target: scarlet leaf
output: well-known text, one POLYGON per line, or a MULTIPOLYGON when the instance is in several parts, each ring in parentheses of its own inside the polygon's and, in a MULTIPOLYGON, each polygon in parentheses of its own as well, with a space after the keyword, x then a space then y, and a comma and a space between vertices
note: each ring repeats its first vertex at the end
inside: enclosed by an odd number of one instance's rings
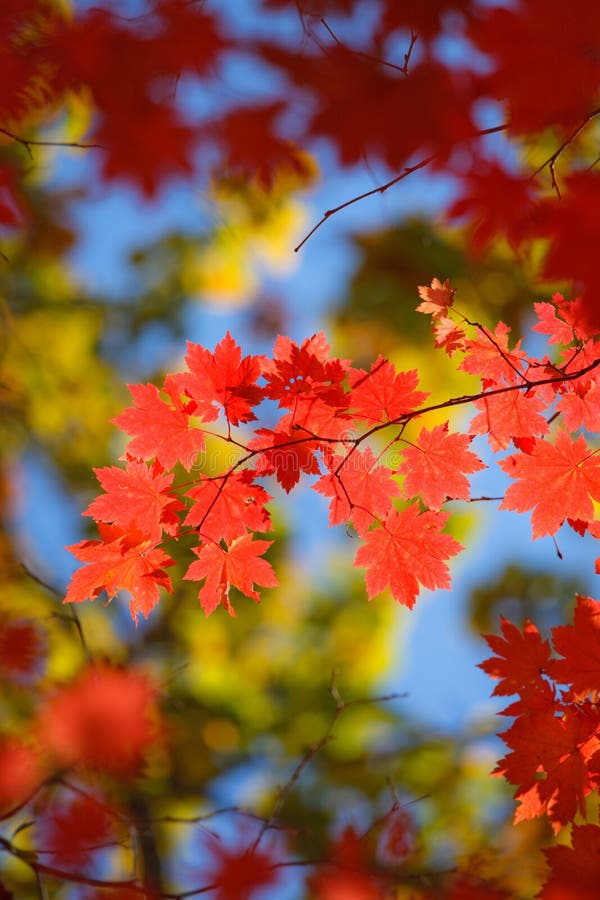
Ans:
POLYGON ((47 703, 38 722, 38 732, 45 746, 64 765, 81 765, 124 778, 138 775, 148 748, 158 740, 160 733, 157 715, 155 689, 145 675, 140 672, 119 669, 106 664, 96 664, 83 670, 74 681, 60 689, 47 703))
POLYGON ((248 445, 249 449, 262 451, 257 459, 256 468, 257 473, 269 475, 275 474, 278 481, 287 493, 298 483, 302 472, 309 474, 318 474, 320 470, 315 454, 321 445, 302 436, 302 431, 293 432, 265 429, 257 429, 256 433, 257 437, 252 439, 248 445))
POLYGON ((214 406, 222 407, 229 422, 236 426, 241 422, 247 422, 256 418, 251 408, 263 400, 263 390, 255 383, 261 374, 264 358, 259 356, 251 356, 241 357, 241 349, 228 332, 212 353, 200 345, 189 342, 186 357, 189 372, 179 376, 178 384, 196 404, 196 413, 208 422, 217 418, 218 410, 214 406))
POLYGON ((349 367, 349 361, 337 358, 329 358, 329 346, 322 331, 303 342, 300 346, 286 337, 278 336, 273 349, 273 360, 265 363, 264 370, 267 386, 265 390, 265 396, 279 401, 279 406, 289 409, 297 413, 299 401, 313 402, 317 399, 337 409, 348 406, 341 386, 349 367))
POLYGON ((399 602, 412 608, 422 585, 429 589, 450 587, 449 570, 445 560, 464 549, 454 538, 441 532, 449 515, 442 513, 429 511, 419 514, 416 504, 412 504, 400 512, 391 509, 382 526, 367 533, 364 545, 357 552, 354 565, 367 568, 366 583, 369 600, 381 592, 389 585, 393 596, 399 602))
POLYGON ((514 383, 515 374, 522 371, 523 367, 522 361, 526 355, 520 348, 520 340, 511 352, 508 346, 508 336, 511 329, 500 321, 493 333, 481 328, 476 339, 466 341, 466 354, 458 369, 479 376, 485 381, 499 383, 504 379, 509 383, 514 383))
POLYGON ((428 397, 428 393, 416 390, 418 379, 416 370, 397 373, 394 366, 380 355, 368 371, 353 368, 349 370, 349 379, 352 390, 350 396, 350 404, 356 418, 371 423, 380 423, 384 421, 396 421, 406 414, 414 412, 428 397))
POLYGON ((147 460, 154 458, 166 469, 170 469, 179 461, 188 471, 196 460, 199 452, 204 449, 204 432, 190 424, 190 418, 195 409, 195 404, 185 405, 181 403, 175 380, 167 380, 164 385, 167 392, 172 391, 172 403, 168 404, 161 399, 158 389, 152 384, 129 385, 129 389, 134 401, 135 406, 126 409, 112 420, 120 429, 133 437, 128 446, 128 451, 132 456, 147 460))
POLYGON ((422 429, 414 447, 403 448, 404 460, 397 471, 405 476, 404 489, 407 496, 414 496, 420 494, 425 504, 432 509, 439 509, 447 498, 469 499, 470 491, 469 483, 464 473, 472 473, 486 467, 476 454, 468 449, 471 439, 467 435, 448 433, 448 422, 434 427, 430 432, 427 428, 422 429))
POLYGON ((564 658, 551 660, 549 671, 553 678, 560 684, 569 684, 575 694, 600 693, 600 602, 579 595, 574 613, 574 620, 572 625, 556 626, 552 631, 554 649, 564 658))
POLYGON ((547 668, 550 658, 550 647, 548 641, 542 641, 539 631, 531 621, 527 620, 523 632, 502 616, 501 626, 504 637, 493 635, 485 635, 486 640, 492 650, 498 655, 482 662, 479 667, 491 677, 499 680, 493 691, 493 695, 510 695, 519 693, 529 686, 541 687, 542 674, 547 668))
POLYGON ((600 723, 598 712, 567 708, 560 719, 552 713, 543 713, 519 718, 501 738, 513 749, 498 765, 496 773, 504 775, 510 783, 521 785, 515 795, 521 802, 515 814, 515 823, 546 814, 556 832, 575 817, 577 810, 585 815, 585 799, 596 785, 589 768, 589 760, 600 747, 600 741, 597 734, 600 723))
POLYGON ((172 593, 172 585, 163 568, 173 565, 174 561, 147 536, 137 530, 124 530, 120 527, 99 524, 99 529, 102 540, 86 540, 67 548, 85 565, 74 572, 63 602, 81 602, 87 599, 93 600, 106 590, 109 602, 120 589, 131 592, 130 611, 135 622, 140 614, 146 617, 159 600, 159 586, 172 593))
POLYGON ((183 503, 170 492, 174 475, 165 475, 163 468, 158 461, 150 466, 133 458, 129 458, 124 469, 116 467, 109 467, 93 470, 106 493, 93 500, 83 514, 93 517, 96 521, 111 522, 125 530, 133 528, 146 533, 150 539, 157 542, 161 540, 163 532, 171 536, 176 536, 179 525, 178 511, 185 508, 183 503))
POLYGON ((567 302, 560 293, 555 293, 552 298, 552 303, 535 303, 534 308, 539 321, 533 326, 531 330, 548 335, 549 344, 557 344, 568 345, 575 341, 583 341, 593 336, 589 332, 587 313, 580 297, 567 302))
POLYGON ((253 473, 246 471, 236 473, 230 473, 217 478, 202 477, 197 485, 188 492, 194 503, 185 520, 185 524, 198 527, 201 537, 217 542, 222 538, 229 542, 245 534, 247 530, 252 531, 266 531, 272 528, 270 516, 264 505, 272 498, 261 486, 253 483, 253 473))
POLYGON ((532 508, 532 531, 534 539, 547 534, 554 534, 566 518, 592 521, 594 517, 592 498, 600 501, 600 459, 592 452, 581 434, 574 440, 563 431, 558 431, 555 444, 545 440, 537 441, 530 454, 517 453, 498 462, 502 469, 517 481, 509 486, 500 508, 524 512, 532 508))
POLYGON ((41 824, 41 845, 49 855, 51 865, 57 865, 61 868, 74 869, 79 872, 93 861, 95 851, 115 842, 113 821, 106 807, 88 794, 73 797, 69 802, 53 806, 41 824))
POLYGON ((393 497, 400 493, 398 484, 392 478, 392 471, 384 466, 376 466, 376 457, 368 446, 364 452, 356 451, 346 457, 334 455, 327 464, 331 474, 325 475, 314 485, 314 489, 324 496, 331 497, 329 522, 330 526, 351 521, 359 535, 364 536, 375 517, 384 518, 391 507, 393 497))
MULTIPOLYGON (((511 441, 515 443, 547 434, 550 430, 548 423, 542 413, 547 409, 547 405, 532 390, 526 394, 523 390, 514 390, 482 397, 474 402, 475 407, 482 411, 472 419, 469 430, 473 434, 488 434, 489 444, 495 452, 507 448, 511 441)), ((512 383, 517 384, 513 376, 512 383)))
POLYGON ((27 802, 42 782, 44 776, 39 758, 31 746, 19 738, 0 735, 0 816, 10 813, 27 802))
POLYGON ((544 850, 551 872, 539 895, 542 900, 596 900, 598 893, 598 860, 600 856, 600 826, 591 824, 573 826, 571 834, 571 846, 557 845, 544 850))
POLYGON ((272 888, 278 880, 279 876, 275 861, 271 855, 263 850, 256 848, 237 847, 231 848, 225 847, 219 840, 213 840, 208 846, 211 858, 208 864, 208 881, 215 886, 215 900, 258 900, 259 896, 256 892, 272 888))
POLYGON ((207 617, 222 603, 231 616, 236 616, 229 597, 230 587, 235 587, 248 597, 260 602, 260 596, 254 589, 254 584, 266 587, 275 587, 279 584, 271 565, 261 557, 271 545, 271 541, 253 540, 249 533, 233 540, 225 550, 221 545, 211 541, 194 550, 198 559, 191 564, 184 576, 186 580, 205 580, 204 586, 200 589, 199 600, 207 617))
POLYGON ((30 620, 19 619, 6 616, 0 616, 0 680, 4 678, 11 681, 21 682, 29 680, 39 673, 40 663, 43 658, 45 649, 42 635, 36 623, 30 620))

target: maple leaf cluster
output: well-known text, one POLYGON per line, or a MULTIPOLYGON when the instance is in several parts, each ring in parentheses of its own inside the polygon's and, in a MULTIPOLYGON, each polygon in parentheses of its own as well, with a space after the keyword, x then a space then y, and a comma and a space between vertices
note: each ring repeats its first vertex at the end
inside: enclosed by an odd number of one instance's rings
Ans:
POLYGON ((441 509, 448 500, 470 500, 469 476, 485 466, 470 446, 475 435, 486 435, 493 451, 505 451, 512 442, 518 452, 503 457, 498 465, 512 479, 500 507, 532 514, 533 538, 555 534, 565 520, 579 533, 600 537, 600 527, 594 518, 594 500, 600 500, 600 460, 579 429, 600 430, 598 346, 581 321, 579 301, 567 301, 557 294, 551 303, 536 303, 537 330, 560 348, 555 360, 529 357, 519 343, 509 348, 509 328, 500 322, 493 332, 476 323, 467 336, 467 320, 453 309, 454 291, 435 278, 430 287, 420 287, 420 312, 431 315, 436 344, 452 355, 461 353, 460 369, 482 379, 480 392, 426 406, 428 394, 419 389, 416 371, 401 372, 380 356, 368 370, 353 367, 348 360, 332 357, 322 333, 297 344, 281 335, 275 342, 272 358, 245 356, 228 332, 213 352, 189 342, 185 371, 167 375, 160 391, 153 383, 129 386, 134 403, 113 421, 130 438, 124 456, 125 465, 95 471, 104 491, 84 512, 97 521, 101 540, 86 540, 69 548, 84 565, 74 573, 64 602, 80 602, 106 593, 110 601, 120 589, 129 591, 132 617, 147 616, 159 599, 159 588, 174 590, 166 570, 176 562, 164 547, 186 535, 198 540, 183 580, 200 581, 199 601, 207 616, 222 604, 232 616, 231 588, 258 602, 260 588, 277 586, 276 574, 265 556, 273 542, 258 536, 272 530, 268 492, 259 481, 272 476, 289 493, 305 475, 312 476, 312 488, 329 499, 329 524, 351 526, 362 541, 354 565, 366 568, 366 591, 371 599, 389 587, 395 600, 411 608, 422 587, 433 589, 450 587, 448 560, 463 548, 444 528, 450 512, 441 509), (447 421, 408 437, 408 424, 432 411, 471 403, 477 411, 467 433, 451 432, 447 421), (201 471, 208 436, 235 450, 238 458, 221 472, 201 471), (247 430, 264 400, 277 404, 281 416, 272 426, 247 430), (388 430, 385 449, 376 451, 367 439, 388 430), (385 465, 391 448, 400 453, 400 464, 385 465), (549 418, 561 421, 552 439, 549 418), (445 323, 445 340, 439 339, 439 323, 445 323))
MULTIPOLYGON (((552 628, 552 643, 543 639, 535 625, 528 619, 522 631, 506 619, 502 619, 502 636, 489 635, 485 638, 495 655, 479 665, 489 676, 498 681, 493 693, 498 696, 517 695, 518 699, 503 710, 502 715, 514 717, 513 725, 500 735, 510 751, 498 764, 495 772, 517 787, 515 797, 518 801, 514 819, 515 823, 546 815, 556 833, 579 817, 586 818, 586 799, 600 784, 600 601, 578 596, 572 624, 552 628)), ((572 828, 572 847, 558 846, 545 850, 551 870, 551 876, 539 896, 545 899, 572 896, 592 898, 597 890, 597 857, 600 844, 600 827, 593 824, 577 825, 572 828)))

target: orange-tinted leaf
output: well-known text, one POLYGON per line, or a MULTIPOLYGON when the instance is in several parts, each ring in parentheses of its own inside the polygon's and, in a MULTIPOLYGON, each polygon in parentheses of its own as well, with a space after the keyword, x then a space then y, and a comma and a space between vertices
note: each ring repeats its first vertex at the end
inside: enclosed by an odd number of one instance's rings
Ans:
POLYGON ((569 684, 575 694, 600 693, 600 602, 583 596, 578 596, 572 625, 558 626, 552 629, 553 644, 556 651, 564 659, 554 659, 550 662, 549 671, 552 677, 560 684, 569 684))
POLYGON ((266 531, 272 528, 270 515, 265 506, 272 498, 262 487, 253 482, 254 474, 246 470, 241 472, 231 473, 218 477, 201 476, 198 483, 187 494, 194 502, 185 520, 185 524, 197 527, 202 538, 217 542, 222 539, 228 542, 243 535, 248 531, 266 531))
POLYGON ((380 355, 368 371, 353 368, 349 370, 349 380, 352 390, 350 396, 350 404, 356 418, 371 423, 380 423, 384 421, 395 421, 405 414, 414 412, 429 397, 427 392, 417 391, 418 375, 416 370, 396 373, 395 367, 380 355))
POLYGON ((188 471, 196 460, 199 452, 204 449, 204 432, 192 426, 189 419, 195 410, 194 403, 185 405, 180 401, 176 383, 168 378, 165 383, 165 388, 168 393, 172 387, 172 401, 171 405, 162 400, 158 388, 152 384, 128 385, 135 405, 126 409, 112 420, 120 429, 133 437, 128 446, 128 451, 131 456, 147 460, 154 458, 167 470, 172 468, 179 461, 188 471))
POLYGON ((475 401, 474 406, 481 411, 472 420, 469 429, 472 434, 487 434, 490 445, 495 452, 508 447, 511 441, 523 447, 523 441, 547 434, 551 430, 543 414, 547 409, 547 405, 532 391, 515 390, 489 395, 475 401))
POLYGON ((87 564, 74 572, 63 602, 81 602, 87 599, 93 600, 106 590, 109 602, 119 590, 127 590, 131 593, 130 610, 134 622, 140 614, 146 617, 159 600, 159 586, 172 593, 171 581, 163 569, 174 564, 173 560, 145 535, 135 529, 127 532, 120 527, 98 524, 102 540, 87 540, 67 548, 78 559, 87 564))
POLYGON ((400 493, 399 486, 393 478, 391 469, 381 465, 376 465, 377 460, 369 446, 364 452, 356 451, 346 457, 334 455, 327 463, 331 473, 324 476, 312 487, 319 493, 327 497, 331 497, 329 522, 330 526, 351 521, 359 535, 364 536, 376 517, 384 519, 391 507, 392 498, 400 493))
POLYGON ((185 508, 183 503, 170 492, 174 475, 166 474, 158 461, 150 466, 136 459, 128 458, 124 469, 117 467, 107 467, 94 470, 97 478, 106 492, 93 500, 82 515, 92 516, 96 521, 112 523, 126 530, 130 528, 147 533, 150 540, 159 542, 164 532, 171 536, 176 536, 179 525, 178 511, 185 508))
POLYGON ((558 431, 555 444, 545 440, 537 441, 530 454, 518 453, 499 461, 501 468, 516 481, 509 486, 500 508, 524 512, 532 509, 532 531, 534 539, 547 534, 554 534, 566 518, 590 521, 594 519, 593 499, 600 500, 600 459, 588 446, 582 434, 574 440, 563 431, 558 431))
POLYGON ((450 586, 450 575, 445 560, 464 549, 452 536, 441 532, 449 514, 429 511, 419 514, 415 503, 400 512, 391 509, 382 526, 367 533, 364 545, 357 552, 354 565, 367 568, 366 585, 369 600, 389 586, 393 596, 399 602, 412 609, 421 585, 427 588, 446 588, 450 586))
POLYGON ((439 279, 434 278, 429 286, 418 286, 418 292, 423 302, 416 307, 416 311, 426 314, 430 314, 433 320, 439 319, 447 316, 449 308, 452 304, 455 292, 450 286, 449 280, 446 280, 442 283, 439 279))
POLYGON ((139 773, 147 750, 156 742, 160 734, 157 715, 155 688, 143 673, 115 668, 107 664, 95 664, 83 670, 73 682, 63 687, 46 703, 38 722, 38 733, 44 745, 62 765, 80 765, 123 778, 132 777, 139 773))
POLYGON ((223 409, 228 420, 233 425, 250 421, 256 418, 251 409, 263 400, 263 389, 255 383, 262 372, 263 356, 247 356, 242 359, 241 350, 228 331, 213 353, 198 344, 188 343, 186 361, 189 371, 177 377, 179 386, 195 403, 195 413, 207 421, 216 420, 218 412, 214 405, 223 409))
POLYGON ((271 545, 272 541, 253 540, 251 534, 245 534, 231 542, 225 550, 220 544, 211 541, 194 550, 198 558, 189 567, 184 577, 185 580, 206 580, 199 593, 199 601, 207 617, 222 603, 231 616, 236 616, 230 601, 229 594, 232 585, 248 597, 260 602, 260 595, 254 588, 255 584, 264 587, 276 587, 279 583, 271 566, 262 556, 271 545))
POLYGON ((448 422, 435 426, 431 431, 425 428, 421 430, 415 446, 403 448, 404 461, 398 469, 399 474, 405 474, 404 491, 408 497, 420 494, 425 504, 432 509, 439 509, 447 498, 470 499, 470 484, 464 473, 472 473, 486 467, 475 453, 468 449, 472 439, 467 435, 448 432, 448 422))
POLYGON ((484 329, 480 330, 476 339, 471 339, 467 341, 465 357, 458 368, 474 375, 478 375, 486 382, 500 383, 505 379, 509 384, 514 382, 516 373, 522 371, 523 367, 522 361, 526 355, 520 348, 521 341, 518 342, 513 350, 509 350, 508 339, 511 329, 500 321, 493 332, 484 329))

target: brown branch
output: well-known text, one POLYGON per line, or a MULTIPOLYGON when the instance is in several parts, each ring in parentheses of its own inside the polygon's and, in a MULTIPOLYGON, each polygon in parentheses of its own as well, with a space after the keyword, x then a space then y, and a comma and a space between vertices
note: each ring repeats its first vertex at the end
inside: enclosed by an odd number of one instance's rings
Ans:
POLYGON ((103 145, 95 144, 86 144, 78 142, 67 142, 44 140, 26 139, 4 128, 0 128, 0 134, 1 134, 24 147, 30 159, 33 160, 32 147, 47 147, 88 150, 89 149, 104 149, 103 145))
MULTIPOLYGON (((337 213, 358 202, 377 194, 382 194, 416 171, 425 168, 438 157, 439 153, 434 153, 412 166, 407 167, 399 174, 384 184, 355 196, 339 205, 324 212, 321 218, 294 249, 294 252, 298 252, 316 231, 330 218, 337 213)), ((479 137, 503 131, 509 126, 506 123, 479 131, 472 137, 479 137)))
POLYGON ((107 889, 124 888, 147 898, 147 890, 139 885, 135 879, 119 880, 105 880, 84 875, 44 864, 35 859, 35 852, 22 850, 16 847, 8 840, 0 835, 0 846, 8 853, 28 866, 38 877, 42 874, 56 879, 62 883, 74 883, 107 889))
POLYGON ((346 46, 338 37, 329 25, 324 17, 320 17, 320 21, 337 45, 348 52, 360 57, 368 61, 373 62, 392 69, 399 72, 406 77, 408 76, 408 68, 411 55, 419 35, 414 32, 411 33, 411 39, 408 49, 404 55, 404 62, 402 66, 397 65, 379 57, 346 46))
POLYGON ((557 195, 558 199, 561 199, 561 193, 557 183, 555 166, 557 161, 560 156, 566 149, 587 126, 590 122, 600 114, 600 107, 597 107, 588 114, 576 127, 551 155, 532 174, 530 180, 532 180, 547 167, 549 168, 552 186, 557 195))

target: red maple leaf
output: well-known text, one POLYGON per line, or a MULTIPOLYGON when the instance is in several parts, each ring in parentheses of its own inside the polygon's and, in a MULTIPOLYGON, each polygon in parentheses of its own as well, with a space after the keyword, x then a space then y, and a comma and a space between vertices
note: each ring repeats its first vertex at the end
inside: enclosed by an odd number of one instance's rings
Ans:
POLYGON ((300 346, 288 338, 280 335, 276 340, 273 351, 273 359, 266 362, 264 368, 266 383, 265 396, 279 401, 279 406, 290 410, 297 414, 313 401, 318 400, 337 409, 344 409, 348 404, 341 386, 349 367, 349 360, 328 357, 330 348, 322 331, 305 340, 300 346))
POLYGON ((510 783, 520 785, 515 796, 521 802, 515 813, 514 823, 534 818, 546 813, 555 832, 573 819, 577 811, 585 815, 585 799, 597 784, 591 773, 589 763, 591 758, 600 748, 598 733, 600 718, 598 711, 566 707, 561 717, 557 717, 552 711, 519 717, 509 730, 500 735, 513 751, 498 763, 495 774, 503 774, 510 783))
POLYGON ((230 601, 229 594, 232 586, 259 603, 261 597, 254 588, 254 584, 266 587, 276 587, 279 583, 271 566, 262 556, 271 545, 272 541, 254 540, 251 534, 246 534, 234 540, 224 548, 219 544, 211 541, 193 549, 198 558, 189 567, 184 577, 185 580, 206 580, 199 593, 199 601, 207 617, 222 603, 232 617, 236 615, 230 601))
POLYGON ((419 514, 417 504, 412 504, 400 512, 391 509, 382 526, 367 533, 364 544, 357 552, 354 565, 367 568, 366 585, 369 600, 389 586, 393 596, 399 602, 412 608, 422 585, 428 588, 448 588, 450 584, 449 570, 445 560, 464 549, 453 537, 441 532, 449 514, 429 511, 419 514))
POLYGON ((536 216, 536 227, 537 235, 548 239, 548 249, 542 273, 545 279, 552 281, 566 281, 576 284, 583 301, 577 316, 585 336, 592 336, 600 330, 600 305, 597 301, 600 291, 600 272, 593 255, 597 246, 597 221, 596 212, 600 203, 600 175, 593 169, 571 173, 561 181, 561 199, 554 196, 546 197, 539 205, 536 216))
POLYGON ((491 95, 507 104, 510 130, 519 133, 531 133, 551 127, 567 130, 578 124, 595 106, 600 75, 600 63, 590 48, 600 44, 600 25, 595 4, 591 2, 578 3, 576 14, 565 16, 564 0, 530 0, 508 8, 498 7, 489 11, 485 16, 477 16, 469 33, 477 46, 491 62, 493 69, 487 80, 491 95), (555 45, 558 34, 560 38, 561 67, 555 65, 555 45))
MULTIPOLYGON (((518 383, 514 374, 511 380, 516 389, 481 397, 474 402, 474 406, 482 411, 471 420, 469 430, 471 434, 487 434, 490 445, 495 452, 508 447, 511 441, 517 443, 547 434, 550 430, 549 424, 543 414, 547 409, 547 404, 532 390, 527 392, 517 389, 518 383)), ((529 442, 527 446, 534 446, 529 442)))
POLYGON ((51 806, 39 824, 40 832, 40 845, 50 857, 50 864, 62 868, 81 870, 94 861, 94 852, 115 843, 114 822, 105 804, 86 794, 73 797, 69 801, 51 806))
POLYGON ((270 515, 265 506, 272 498, 263 487, 254 483, 254 473, 247 470, 237 473, 231 472, 223 476, 215 477, 201 476, 198 484, 187 493, 194 502, 185 520, 185 524, 197 527, 202 538, 217 542, 223 538, 227 543, 243 535, 248 531, 266 531, 272 528, 270 515))
POLYGON ((449 280, 446 280, 442 283, 439 279, 434 278, 429 286, 418 286, 418 292, 423 302, 416 307, 416 311, 426 314, 431 314, 433 320, 447 316, 449 308, 452 305, 454 296, 456 292, 450 286, 449 280))
POLYGON ((173 537, 177 535, 179 524, 177 512, 185 508, 184 504, 171 493, 173 474, 164 474, 164 469, 157 460, 150 467, 146 463, 129 457, 124 468, 110 467, 93 469, 106 493, 93 500, 82 515, 92 516, 96 521, 112 523, 126 530, 133 528, 146 533, 151 541, 159 542, 164 532, 173 537))
POLYGON ((332 455, 327 464, 331 474, 325 475, 313 486, 314 490, 327 497, 331 497, 329 522, 330 526, 350 521, 360 536, 364 536, 375 517, 384 518, 392 506, 392 498, 400 493, 398 484, 393 479, 391 469, 381 465, 376 465, 377 459, 369 446, 362 452, 357 450, 345 457, 332 455))
POLYGON ((309 474, 319 474, 320 470, 315 453, 322 445, 303 436, 302 430, 294 431, 263 429, 256 429, 256 436, 248 444, 248 448, 254 451, 261 451, 256 463, 256 472, 261 475, 270 475, 275 474, 278 481, 287 493, 299 482, 302 472, 309 474))
POLYGON ((531 621, 527 620, 522 633, 514 624, 501 616, 501 626, 504 637, 493 635, 484 635, 485 639, 492 650, 498 655, 490 658, 479 664, 480 668, 493 679, 500 679, 493 691, 493 695, 510 695, 522 692, 527 687, 541 688, 543 683, 542 674, 546 671, 550 658, 550 646, 548 641, 543 641, 537 628, 531 621))
POLYGON ((396 373, 395 367, 380 355, 368 371, 351 368, 349 372, 349 380, 352 390, 349 398, 350 406, 356 419, 378 424, 385 421, 397 421, 404 415, 414 412, 429 396, 428 392, 417 391, 418 375, 416 370, 396 373))
POLYGON ((2 615, 0 619, 0 681, 4 679, 18 683, 29 681, 40 674, 40 665, 45 654, 45 642, 37 623, 31 620, 14 618, 2 615))
POLYGON ((578 596, 572 625, 558 626, 552 629, 554 649, 564 659, 553 659, 549 666, 549 674, 560 684, 569 684, 574 693, 585 695, 589 693, 600 694, 600 602, 583 596, 578 596))
POLYGON ((258 378, 262 373, 264 358, 260 356, 251 356, 241 357, 241 350, 228 331, 226 335, 217 345, 213 353, 198 344, 188 343, 185 360, 190 372, 175 376, 178 386, 193 400, 196 406, 195 413, 210 422, 218 417, 218 407, 223 409, 229 423, 236 426, 241 422, 248 422, 256 418, 251 408, 261 402, 264 396, 262 388, 256 384, 258 378))
POLYGON ((434 339, 434 344, 436 348, 444 348, 446 352, 451 358, 456 351, 465 351, 467 347, 467 339, 466 332, 451 319, 447 317, 442 317, 436 321, 433 327, 434 339))
POLYGON ((495 162, 488 162, 473 170, 463 179, 462 195, 448 208, 447 217, 452 220, 465 219, 469 220, 469 244, 472 251, 477 254, 482 253, 500 235, 506 238, 513 248, 517 247, 528 234, 529 222, 534 210, 532 177, 528 175, 513 175, 495 162))
POLYGON ((302 154, 295 145, 278 134, 277 121, 285 106, 282 100, 260 106, 256 104, 251 107, 237 109, 220 116, 214 127, 215 134, 221 140, 224 161, 223 168, 250 178, 254 178, 267 188, 271 187, 278 173, 283 170, 289 170, 305 177, 312 175, 312 168, 306 155, 302 154))
POLYGON ((565 300, 562 294, 556 292, 552 297, 552 303, 544 302, 534 303, 534 308, 539 322, 532 326, 533 331, 548 335, 548 343, 568 345, 575 341, 580 342, 587 340, 593 336, 590 331, 587 311, 581 299, 565 300))
POLYGON ((308 881, 308 885, 315 900, 379 900, 383 896, 385 882, 383 878, 379 878, 369 872, 368 848, 352 826, 348 826, 331 849, 331 864, 320 868, 308 881))
POLYGON ((598 876, 600 853, 600 826, 592 824, 573 825, 571 835, 571 846, 557 845, 544 850, 550 869, 550 874, 538 896, 542 900, 598 900, 598 876))
POLYGON ((467 435, 448 432, 448 421, 435 427, 430 431, 424 427, 421 431, 415 445, 403 448, 404 462, 398 467, 398 473, 405 475, 404 492, 409 497, 420 494, 425 504, 432 509, 439 509, 447 498, 462 499, 470 499, 470 484, 464 473, 472 473, 486 467, 475 453, 468 449, 472 439, 467 435))
POLYGON ((214 886, 214 895, 217 900, 260 900, 257 891, 267 890, 275 885, 279 879, 279 873, 274 859, 267 851, 256 848, 238 847, 229 848, 216 838, 208 846, 211 858, 208 864, 208 872, 204 873, 210 884, 214 886))
POLYGON ((191 426, 190 419, 195 410, 195 403, 183 404, 180 399, 180 392, 177 381, 178 376, 167 376, 165 383, 165 392, 171 395, 172 403, 168 404, 161 397, 157 387, 151 383, 128 386, 136 406, 126 409, 111 421, 128 434, 134 436, 127 448, 131 456, 146 460, 154 458, 167 470, 172 468, 179 461, 188 471, 196 460, 199 452, 204 449, 204 431, 191 426))
POLYGON ((524 512, 532 509, 532 531, 534 539, 547 534, 554 534, 566 518, 588 522, 594 520, 594 509, 592 499, 600 500, 600 458, 589 447, 581 434, 574 441, 565 431, 558 431, 554 445, 546 440, 537 441, 530 453, 516 453, 498 462, 502 469, 516 481, 507 490, 500 508, 524 512))
POLYGON ((92 140, 103 148, 102 163, 102 173, 105 179, 125 178, 135 183, 146 197, 152 198, 168 179, 176 175, 187 175, 193 172, 193 150, 197 136, 195 130, 184 122, 178 113, 169 106, 150 101, 141 96, 134 111, 127 109, 118 115, 116 110, 111 118, 105 118, 91 136, 92 140))
POLYGON ((522 360, 527 356, 520 348, 521 341, 518 341, 514 349, 510 351, 508 345, 508 335, 512 329, 500 321, 493 332, 480 327, 477 339, 471 339, 466 342, 466 354, 459 366, 460 370, 479 376, 486 382, 500 383, 505 379, 509 384, 514 382, 515 375, 523 370, 522 360))
POLYGON ((156 689, 142 672, 121 669, 102 663, 89 666, 80 673, 74 681, 66 685, 47 701, 39 717, 37 728, 43 746, 63 765, 83 765, 88 768, 125 778, 139 774, 147 749, 158 741, 161 733, 156 705, 156 689))
POLYGON ((565 391, 558 401, 555 409, 561 413, 561 420, 566 430, 572 433, 582 428, 590 432, 600 432, 600 384, 596 379, 579 380, 565 385, 565 391))
POLYGON ((101 540, 86 540, 66 548, 78 559, 86 564, 74 572, 63 603, 81 602, 87 599, 93 600, 106 590, 109 603, 118 591, 127 590, 131 593, 130 612, 135 622, 140 614, 146 617, 160 599, 159 586, 172 593, 173 588, 164 568, 174 565, 174 561, 146 535, 136 529, 125 530, 117 526, 98 524, 101 540))
POLYGON ((30 745, 18 737, 0 735, 0 817, 10 814, 28 801, 43 781, 44 776, 42 767, 38 755, 30 745))

